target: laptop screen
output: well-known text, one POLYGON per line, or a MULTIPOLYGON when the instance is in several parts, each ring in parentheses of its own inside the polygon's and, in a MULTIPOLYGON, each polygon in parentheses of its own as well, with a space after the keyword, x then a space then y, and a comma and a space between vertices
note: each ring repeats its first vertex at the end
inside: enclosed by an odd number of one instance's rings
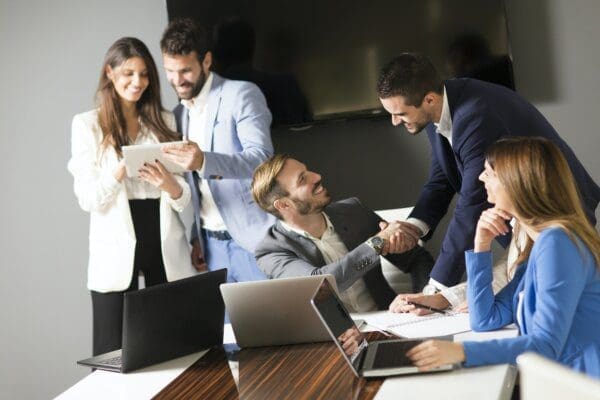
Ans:
POLYGON ((341 301, 327 280, 323 278, 323 281, 316 292, 311 301, 313 305, 337 346, 340 350, 347 361, 357 375, 360 368, 360 353, 368 344, 358 329, 341 301))

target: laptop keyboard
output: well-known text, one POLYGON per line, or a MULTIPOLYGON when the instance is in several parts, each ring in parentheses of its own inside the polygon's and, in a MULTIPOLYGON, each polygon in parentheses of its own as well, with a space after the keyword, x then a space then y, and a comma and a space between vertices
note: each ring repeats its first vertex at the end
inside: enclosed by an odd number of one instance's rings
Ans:
POLYGON ((377 350, 372 368, 382 368, 406 366, 413 366, 412 361, 404 354, 417 344, 422 343, 419 341, 407 341, 405 342, 382 342, 378 344, 377 350))
POLYGON ((105 365, 116 366, 120 366, 122 363, 122 358, 120 354, 119 356, 118 356, 104 360, 101 361, 101 364, 105 365))

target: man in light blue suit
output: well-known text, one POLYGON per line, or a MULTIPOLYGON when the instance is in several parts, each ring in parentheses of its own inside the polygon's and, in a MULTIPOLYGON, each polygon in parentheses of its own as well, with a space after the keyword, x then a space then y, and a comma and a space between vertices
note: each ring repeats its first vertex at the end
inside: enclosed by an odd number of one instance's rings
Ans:
POLYGON ((253 255, 254 249, 274 220, 254 203, 250 191, 251 178, 255 168, 273 153, 270 131, 271 116, 262 93, 253 83, 228 80, 210 71, 212 55, 208 48, 205 33, 190 19, 179 19, 171 22, 165 31, 161 40, 163 62, 167 77, 182 102, 174 109, 178 129, 189 142, 183 146, 166 146, 164 155, 187 170, 186 178, 191 187, 195 221, 192 231, 192 263, 199 271, 228 267, 228 282, 267 279, 258 268, 253 255))

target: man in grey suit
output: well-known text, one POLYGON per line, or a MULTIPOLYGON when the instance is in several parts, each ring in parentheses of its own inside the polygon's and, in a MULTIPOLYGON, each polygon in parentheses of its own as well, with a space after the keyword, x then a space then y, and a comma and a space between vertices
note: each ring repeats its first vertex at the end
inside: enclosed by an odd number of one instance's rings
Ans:
POLYGON ((305 165, 286 155, 277 154, 261 164, 253 174, 252 193, 257 204, 266 211, 276 216, 278 220, 271 228, 257 247, 255 253, 259 268, 270 278, 331 274, 335 277, 343 301, 350 312, 364 312, 379 309, 387 309, 394 297, 394 293, 382 274, 379 255, 383 255, 402 270, 411 274, 413 290, 418 293, 426 283, 433 264, 433 258, 424 250, 412 242, 418 240, 418 234, 410 224, 398 221, 387 223, 370 210, 363 206, 358 199, 352 198, 332 203, 328 193, 321 183, 321 175, 308 171, 305 165))

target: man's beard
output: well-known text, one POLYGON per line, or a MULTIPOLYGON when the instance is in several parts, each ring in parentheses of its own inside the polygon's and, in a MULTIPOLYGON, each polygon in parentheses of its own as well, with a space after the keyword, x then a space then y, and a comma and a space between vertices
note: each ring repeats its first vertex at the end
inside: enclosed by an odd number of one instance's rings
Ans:
MULTIPOLYGON (((291 198, 297 208, 299 214, 301 215, 316 214, 322 212, 325 207, 331 203, 331 197, 327 191, 324 198, 321 202, 302 200, 295 198, 291 198)), ((315 188, 321 184, 321 180, 315 184, 315 188)), ((326 189, 323 190, 326 191, 326 189)))
POLYGON ((415 130, 413 131, 412 132, 405 128, 408 133, 412 135, 417 135, 423 131, 426 127, 428 124, 415 123, 414 126, 415 130))
POLYGON ((331 197, 327 197, 320 203, 312 203, 308 201, 291 198, 292 202, 293 201, 297 208, 298 213, 301 215, 316 214, 322 212, 325 207, 331 203, 331 197))
MULTIPOLYGON (((207 80, 207 76, 201 68, 200 72, 200 76, 199 76, 197 81, 194 83, 191 91, 190 94, 185 97, 180 97, 180 99, 185 100, 189 100, 194 98, 199 94, 207 80)), ((177 88, 173 85, 172 85, 178 95, 177 88)))

